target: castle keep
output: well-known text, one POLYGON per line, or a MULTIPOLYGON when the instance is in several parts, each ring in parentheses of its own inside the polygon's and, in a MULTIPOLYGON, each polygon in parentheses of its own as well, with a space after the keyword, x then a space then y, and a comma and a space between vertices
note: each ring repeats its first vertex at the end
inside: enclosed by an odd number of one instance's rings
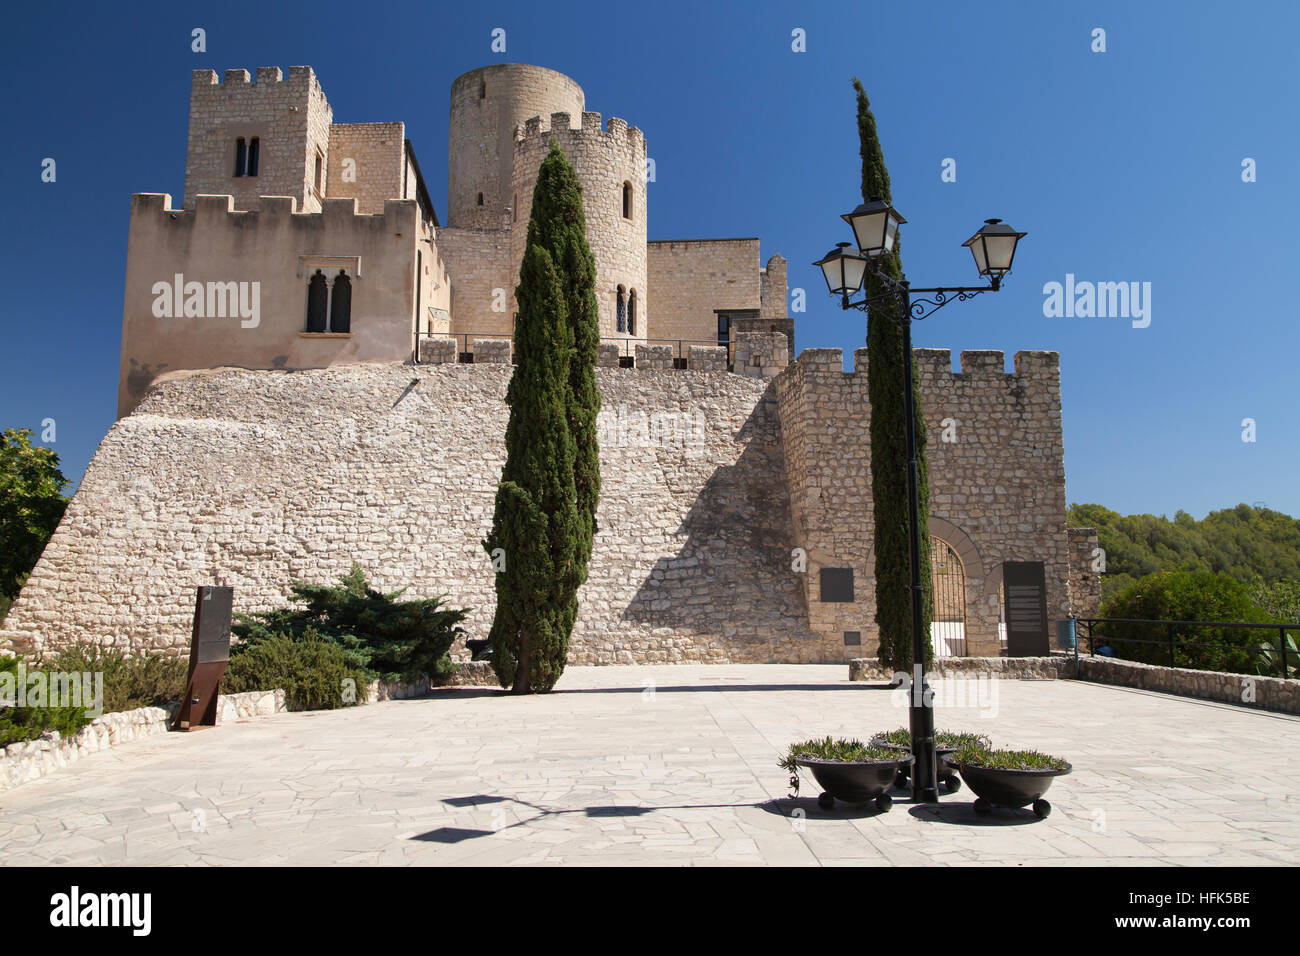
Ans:
MULTIPOLYGON (((867 352, 856 352, 850 373, 839 349, 794 351, 783 258, 760 260, 758 239, 647 240, 646 136, 622 120, 587 111, 584 91, 570 78, 540 67, 506 63, 470 71, 451 84, 447 223, 437 217, 402 122, 339 124, 311 68, 193 74, 184 200, 144 193, 132 197, 117 422, 102 442, 65 516, 0 631, 0 642, 30 653, 85 639, 140 650, 187 646, 195 585, 233 584, 240 612, 280 605, 292 578, 331 581, 359 560, 380 587, 470 606, 469 636, 487 636, 494 600, 492 567, 479 544, 489 529, 502 461, 517 277, 534 184, 543 155, 554 139, 579 173, 601 308, 601 496, 598 533, 570 650, 572 662, 830 662, 873 654, 875 642, 867 352)), ((1059 365, 1055 352, 1017 352, 1009 374, 1001 352, 962 352, 957 373, 946 350, 916 350, 927 426, 936 611, 934 641, 942 654, 998 655, 1003 561, 1043 561, 1049 618, 1089 613, 1096 603, 1095 536, 1066 529, 1059 365)))

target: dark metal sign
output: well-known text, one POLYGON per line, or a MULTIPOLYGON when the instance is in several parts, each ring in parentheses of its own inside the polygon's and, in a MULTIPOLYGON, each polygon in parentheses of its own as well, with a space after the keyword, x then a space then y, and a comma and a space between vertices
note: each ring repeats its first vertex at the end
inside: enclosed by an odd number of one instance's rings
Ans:
POLYGON ((187 731, 196 727, 215 726, 220 681, 228 662, 233 602, 233 586, 202 586, 197 589, 187 688, 176 717, 175 729, 187 731))
POLYGON ((1049 641, 1044 563, 1040 562, 1023 562, 1009 561, 1003 563, 1003 580, 1007 655, 1013 657, 1049 655, 1049 641))

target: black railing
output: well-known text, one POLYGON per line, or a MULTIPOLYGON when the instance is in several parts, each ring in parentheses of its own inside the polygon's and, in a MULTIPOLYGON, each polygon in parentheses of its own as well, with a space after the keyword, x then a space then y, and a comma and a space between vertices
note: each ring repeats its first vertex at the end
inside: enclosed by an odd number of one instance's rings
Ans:
POLYGON ((1261 673, 1261 661, 1276 666, 1278 676, 1290 677, 1300 670, 1300 655, 1287 632, 1300 631, 1300 624, 1292 624, 1102 618, 1076 618, 1077 628, 1084 633, 1076 633, 1075 649, 1076 671, 1080 644, 1086 639, 1089 656, 1112 656, 1122 659, 1184 668, 1255 674, 1261 673), (1276 634, 1276 643, 1248 644, 1223 640, 1211 641, 1186 639, 1197 628, 1272 632, 1276 634), (1124 636, 1124 631, 1140 636, 1124 636), (1098 652, 1105 647, 1110 653, 1098 652))

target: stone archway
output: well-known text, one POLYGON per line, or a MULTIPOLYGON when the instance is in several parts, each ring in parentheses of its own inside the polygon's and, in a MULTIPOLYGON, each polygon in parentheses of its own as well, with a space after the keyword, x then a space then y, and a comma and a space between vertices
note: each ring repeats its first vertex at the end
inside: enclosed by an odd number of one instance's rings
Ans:
POLYGON ((947 540, 931 535, 931 583, 932 608, 931 639, 936 657, 957 657, 966 656, 965 626, 966 622, 966 576, 963 563, 955 548, 947 540))

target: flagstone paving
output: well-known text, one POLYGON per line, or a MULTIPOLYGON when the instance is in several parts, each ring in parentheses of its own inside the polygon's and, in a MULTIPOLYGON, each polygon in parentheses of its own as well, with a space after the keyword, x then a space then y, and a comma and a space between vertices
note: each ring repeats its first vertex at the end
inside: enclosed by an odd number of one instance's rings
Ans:
POLYGON ((262 717, 192 734, 170 734, 135 741, 0 795, 0 859, 6 864, 502 865, 617 864, 718 865, 1108 865, 1296 865, 1300 857, 1300 719, 1237 707, 1073 681, 999 681, 978 698, 938 683, 939 726, 984 731, 1000 746, 1030 747, 1065 756, 1075 771, 1052 784, 1053 815, 1040 822, 1027 809, 975 816, 968 788, 944 797, 937 808, 912 806, 900 792, 892 812, 845 807, 820 811, 811 777, 792 800, 778 754, 791 740, 826 734, 860 736, 906 724, 906 712, 886 687, 848 682, 844 665, 571 667, 551 696, 516 698, 474 687, 348 710, 262 717))

